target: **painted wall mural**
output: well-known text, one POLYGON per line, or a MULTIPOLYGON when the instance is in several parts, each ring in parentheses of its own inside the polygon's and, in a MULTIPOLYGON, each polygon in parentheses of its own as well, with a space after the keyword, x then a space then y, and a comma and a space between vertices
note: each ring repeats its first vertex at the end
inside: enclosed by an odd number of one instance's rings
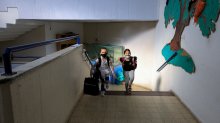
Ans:
POLYGON ((203 36, 209 38, 210 34, 215 31, 215 24, 217 21, 219 16, 220 8, 220 1, 218 0, 167 0, 164 12, 165 23, 165 27, 167 27, 170 22, 172 21, 172 25, 175 29, 175 33, 170 43, 164 46, 162 50, 162 54, 166 60, 168 59, 176 52, 177 54, 172 60, 167 63, 170 64, 183 68, 186 72, 190 73, 194 73, 195 71, 195 65, 191 56, 182 48, 181 47, 181 37, 185 27, 189 25, 191 19, 192 17, 197 26, 198 25, 201 31, 203 36))

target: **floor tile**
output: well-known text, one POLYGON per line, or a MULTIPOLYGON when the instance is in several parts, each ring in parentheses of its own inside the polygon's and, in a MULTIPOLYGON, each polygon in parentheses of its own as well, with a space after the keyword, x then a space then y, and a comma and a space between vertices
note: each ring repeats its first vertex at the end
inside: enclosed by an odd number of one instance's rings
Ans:
MULTIPOLYGON (((105 97, 84 95, 76 106, 70 118, 69 123, 197 123, 197 122, 192 115, 178 100, 175 96, 135 96, 113 95, 106 95, 105 97)), ((111 88, 116 88, 115 86, 111 88)))

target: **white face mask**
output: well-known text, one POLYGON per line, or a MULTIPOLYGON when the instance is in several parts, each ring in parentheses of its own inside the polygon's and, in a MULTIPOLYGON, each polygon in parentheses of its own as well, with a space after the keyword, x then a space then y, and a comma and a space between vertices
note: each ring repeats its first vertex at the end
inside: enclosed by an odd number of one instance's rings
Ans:
POLYGON ((130 58, 130 55, 125 55, 125 58, 128 58, 126 59, 130 58))

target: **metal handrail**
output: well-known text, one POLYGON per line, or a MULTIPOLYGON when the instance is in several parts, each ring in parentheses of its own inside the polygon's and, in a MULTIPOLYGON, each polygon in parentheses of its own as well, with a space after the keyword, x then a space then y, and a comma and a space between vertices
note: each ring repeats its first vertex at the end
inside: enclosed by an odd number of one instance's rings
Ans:
POLYGON ((85 55, 89 62, 92 68, 93 65, 87 51, 84 49, 84 51, 85 55))
POLYGON ((20 51, 29 49, 42 46, 47 45, 52 43, 61 42, 73 39, 76 39, 77 44, 81 43, 80 42, 80 38, 79 35, 75 35, 77 36, 72 36, 63 38, 55 39, 46 41, 42 41, 40 42, 34 43, 23 45, 16 46, 12 47, 7 47, 5 50, 5 51, 2 56, 3 60, 5 73, 1 75, 9 76, 15 74, 16 74, 16 72, 12 72, 11 60, 11 56, 13 52, 18 52, 20 51))
POLYGON ((166 62, 162 65, 161 66, 157 71, 158 72, 160 72, 171 60, 177 56, 177 52, 175 52, 166 62))

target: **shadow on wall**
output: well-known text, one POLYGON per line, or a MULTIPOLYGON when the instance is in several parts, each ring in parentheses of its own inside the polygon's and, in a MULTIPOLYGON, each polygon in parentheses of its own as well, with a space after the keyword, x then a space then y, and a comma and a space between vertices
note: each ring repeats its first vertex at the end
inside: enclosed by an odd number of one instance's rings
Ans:
POLYGON ((156 87, 155 85, 155 91, 160 91, 161 83, 161 79, 162 81, 160 73, 157 73, 157 75, 155 83, 156 87))

